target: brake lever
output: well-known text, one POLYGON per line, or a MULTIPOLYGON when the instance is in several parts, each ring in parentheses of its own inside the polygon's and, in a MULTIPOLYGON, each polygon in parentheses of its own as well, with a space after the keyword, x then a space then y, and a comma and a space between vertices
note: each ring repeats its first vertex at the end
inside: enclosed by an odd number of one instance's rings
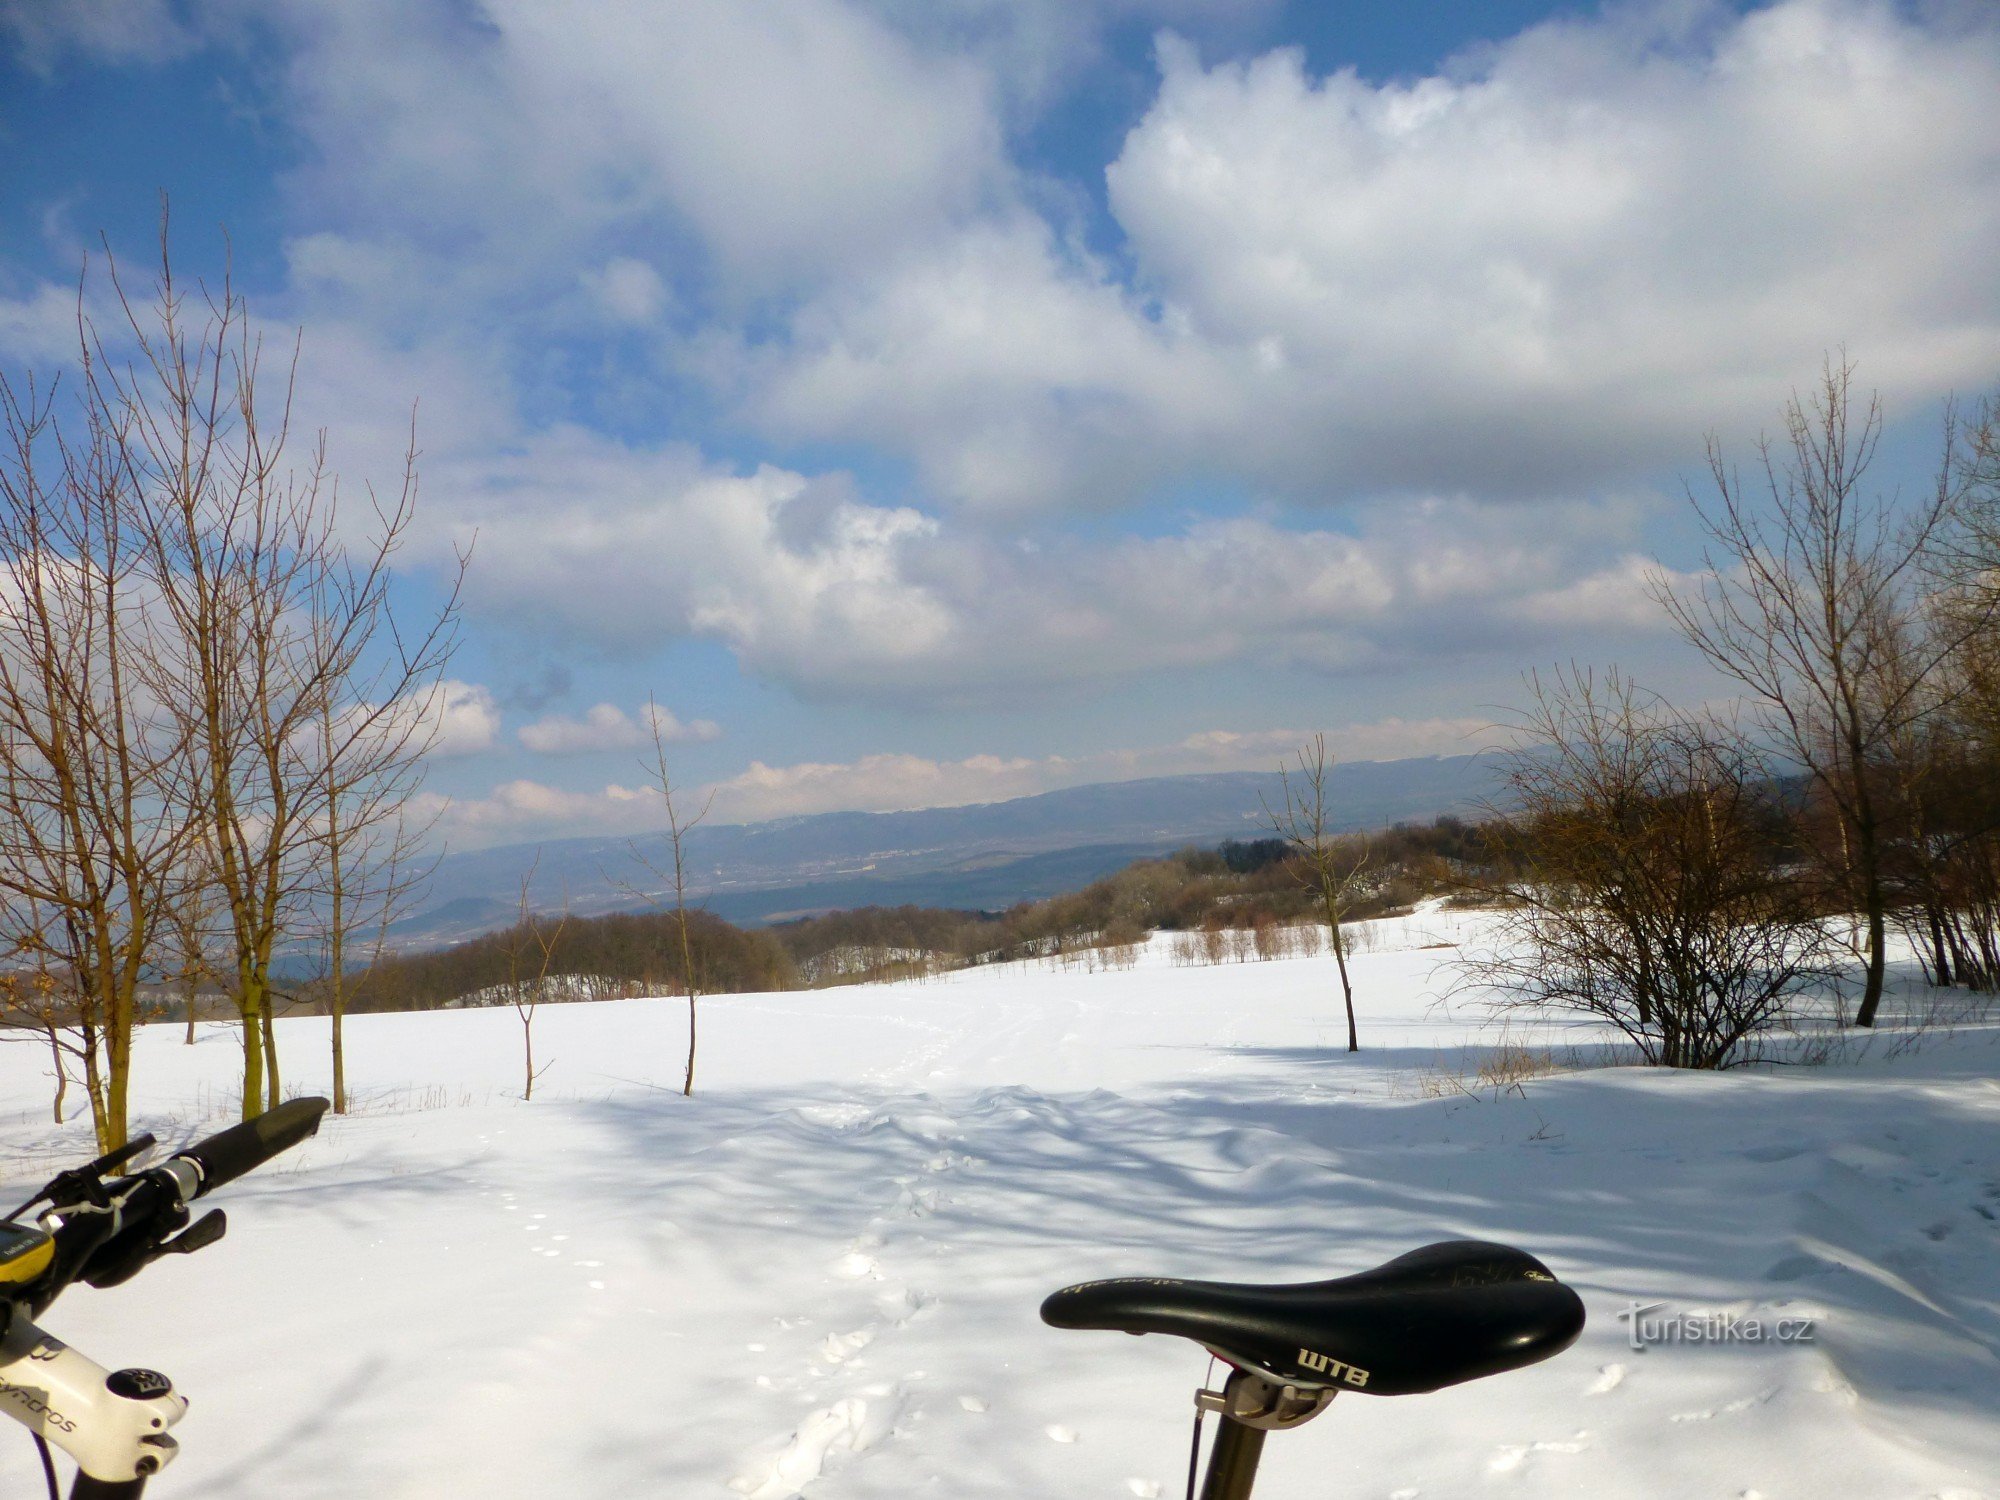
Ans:
POLYGON ((226 1213, 219 1208, 207 1212, 181 1233, 162 1242, 148 1259, 168 1254, 190 1254, 214 1244, 225 1236, 227 1229, 226 1213))

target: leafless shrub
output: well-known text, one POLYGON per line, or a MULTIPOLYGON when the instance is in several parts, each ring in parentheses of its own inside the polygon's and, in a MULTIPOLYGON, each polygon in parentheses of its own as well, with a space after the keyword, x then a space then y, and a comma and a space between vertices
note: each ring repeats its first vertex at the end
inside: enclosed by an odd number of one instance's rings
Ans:
POLYGON ((1802 996, 1834 981, 1828 938, 1780 854, 1785 819, 1771 801, 1770 778, 1742 739, 1713 721, 1677 714, 1612 673, 1602 678, 1573 669, 1532 681, 1533 701, 1503 775, 1515 807, 1510 834, 1524 877, 1501 883, 1492 944, 1456 960, 1461 982, 1487 987, 1498 1005, 1583 1013, 1616 1025, 1650 1064, 1696 1068, 1728 1067, 1744 1040, 1782 1021, 1802 996))

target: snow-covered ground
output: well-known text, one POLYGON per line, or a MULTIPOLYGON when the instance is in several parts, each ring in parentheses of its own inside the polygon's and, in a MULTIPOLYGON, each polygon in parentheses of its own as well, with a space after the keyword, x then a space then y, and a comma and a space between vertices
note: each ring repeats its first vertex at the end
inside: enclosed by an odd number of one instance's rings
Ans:
MULTIPOLYGON (((1039 1300, 1070 1281, 1135 1272, 1279 1282, 1343 1275, 1440 1237, 1498 1238, 1538 1254, 1583 1294, 1592 1320, 1579 1345, 1543 1365, 1423 1397, 1351 1396, 1266 1447, 1260 1497, 1622 1496, 1635 1500, 1994 1500, 2000 1489, 2000 1026, 1877 1036, 1859 1061, 1707 1077, 1598 1067, 1496 1088, 1477 1072, 1503 1046, 1597 1055, 1589 1030, 1493 1028, 1472 998, 1437 1001, 1461 919, 1435 914, 1384 927, 1354 964, 1364 1052, 1345 1055, 1330 959, 1178 968, 1158 942, 1131 971, 983 968, 924 983, 704 1000, 696 1096, 681 1097, 685 1005, 651 999, 543 1008, 534 1026, 546 1074, 522 1102, 519 1022, 510 1010, 356 1018, 348 1030, 358 1112, 225 1195, 230 1238, 113 1291, 74 1290, 45 1322, 101 1362, 164 1368, 194 1402, 160 1497, 700 1497, 1146 1497, 1180 1492, 1193 1390, 1208 1360, 1189 1343, 1046 1329, 1039 1300), (1649 1318, 1713 1313, 1816 1319, 1812 1341, 1631 1345, 1622 1309, 1658 1302, 1649 1318)), ((140 1040, 136 1115, 170 1142, 222 1124, 239 1069, 231 1032, 210 1026, 190 1048, 169 1025, 140 1040)), ((0 1046, 0 1179, 15 1196, 90 1149, 82 1125, 49 1126, 42 1050, 0 1046)), ((324 1021, 280 1023, 288 1075, 306 1090, 325 1086, 324 1021)), ((0 1496, 39 1494, 39 1471, 24 1433, 0 1427, 0 1496)))

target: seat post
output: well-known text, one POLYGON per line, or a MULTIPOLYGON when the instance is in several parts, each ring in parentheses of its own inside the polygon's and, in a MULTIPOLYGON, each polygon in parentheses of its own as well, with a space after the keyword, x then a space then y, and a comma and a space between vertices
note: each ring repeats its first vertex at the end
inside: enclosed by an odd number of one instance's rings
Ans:
POLYGON ((1249 1426, 1226 1415, 1220 1418, 1219 1429, 1212 1450, 1200 1500, 1249 1500, 1265 1436, 1264 1430, 1249 1426))

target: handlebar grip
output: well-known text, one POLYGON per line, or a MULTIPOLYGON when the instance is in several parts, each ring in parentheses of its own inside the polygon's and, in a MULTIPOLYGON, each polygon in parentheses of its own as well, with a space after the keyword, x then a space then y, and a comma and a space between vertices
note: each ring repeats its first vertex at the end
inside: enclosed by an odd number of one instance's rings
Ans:
POLYGON ((175 1154, 193 1161, 201 1171, 201 1183, 196 1198, 241 1176, 316 1133, 330 1101, 320 1096, 292 1099, 274 1109, 222 1131, 175 1154))

